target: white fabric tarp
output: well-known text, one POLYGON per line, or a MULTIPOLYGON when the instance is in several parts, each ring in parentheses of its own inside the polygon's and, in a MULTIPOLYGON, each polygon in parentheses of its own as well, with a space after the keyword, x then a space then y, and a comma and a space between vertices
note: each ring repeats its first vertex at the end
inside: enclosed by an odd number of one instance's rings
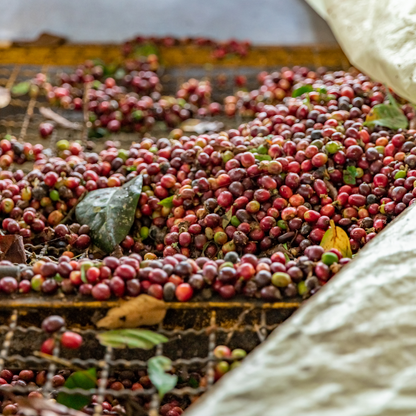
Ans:
POLYGON ((352 64, 376 80, 386 84, 402 97, 416 104, 416 0, 306 0, 326 21, 352 64))
POLYGON ((415 416, 416 409, 416 206, 414 205, 403 213, 378 236, 364 247, 356 258, 319 292, 308 301, 261 345, 245 359, 242 365, 225 376, 187 412, 187 416, 400 416, 415 416))

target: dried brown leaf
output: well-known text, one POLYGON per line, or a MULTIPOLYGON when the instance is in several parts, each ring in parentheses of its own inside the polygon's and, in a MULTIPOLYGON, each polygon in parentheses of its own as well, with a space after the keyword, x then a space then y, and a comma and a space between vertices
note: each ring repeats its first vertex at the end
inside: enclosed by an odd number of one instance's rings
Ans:
POLYGON ((146 294, 141 295, 128 301, 121 301, 120 306, 112 308, 108 311, 107 316, 102 319, 97 323, 97 327, 101 327, 109 329, 130 328, 134 328, 144 326, 155 325, 159 323, 164 319, 166 312, 166 303, 146 294))
POLYGON ((329 180, 325 179, 324 180, 324 181, 327 187, 329 192, 328 192, 330 197, 335 201, 337 199, 338 193, 337 189, 335 188, 329 180))
POLYGON ((32 416, 40 414, 44 415, 55 416, 84 416, 86 414, 73 409, 70 409, 65 406, 55 402, 41 398, 32 398, 28 399, 27 397, 19 396, 14 398, 19 406, 19 411, 23 415, 32 416))
POLYGON ((83 128, 82 127, 80 123, 72 122, 63 117, 55 112, 49 108, 43 107, 42 106, 39 110, 42 115, 46 118, 50 120, 54 121, 59 125, 65 128, 79 131, 83 128))
POLYGON ((3 108, 8 106, 11 100, 11 97, 9 89, 2 87, 0 87, 0 108, 3 108))
POLYGON ((214 121, 202 121, 198 119, 189 119, 181 123, 180 127, 183 131, 188 132, 195 132, 199 134, 203 134, 203 133, 211 131, 218 132, 223 129, 224 125, 222 122, 214 121))
POLYGON ((341 228, 336 226, 332 219, 330 222, 330 227, 325 233, 323 237, 320 245, 326 250, 336 249, 340 251, 344 258, 345 257, 352 258, 352 254, 350 241, 348 236, 346 232, 341 228))
POLYGON ((67 39, 63 37, 52 34, 46 32, 39 35, 37 39, 29 41, 19 41, 13 42, 13 46, 23 47, 34 46, 41 47, 45 47, 58 46, 66 43, 67 39))
POLYGON ((13 263, 23 264, 26 263, 26 256, 23 242, 23 238, 21 236, 13 235, 0 235, 0 260, 7 260, 13 263))

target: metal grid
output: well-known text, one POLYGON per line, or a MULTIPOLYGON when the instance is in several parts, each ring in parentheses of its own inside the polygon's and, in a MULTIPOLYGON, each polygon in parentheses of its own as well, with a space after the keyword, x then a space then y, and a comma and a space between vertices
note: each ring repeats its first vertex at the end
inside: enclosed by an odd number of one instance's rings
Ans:
MULTIPOLYGON (((237 75, 244 75, 247 79, 246 90, 252 90, 258 88, 257 74, 261 71, 273 72, 279 69, 279 67, 262 66, 252 67, 237 66, 233 67, 207 65, 187 67, 183 66, 166 68, 160 67, 158 72, 163 88, 163 94, 174 95, 182 83, 191 78, 210 80, 212 87, 212 100, 221 103, 226 96, 233 95, 240 89, 235 86, 234 80, 237 75), (220 75, 226 76, 226 81, 224 85, 218 83, 216 78, 220 75)), ((48 142, 39 138, 38 126, 44 119, 38 111, 41 106, 50 107, 45 97, 36 95, 30 97, 24 96, 12 99, 9 106, 0 110, 0 134, 5 133, 13 134, 21 140, 48 145, 48 142)), ((53 79, 62 71, 71 71, 71 67, 48 66, 30 65, 32 66, 6 65, 0 67, 0 86, 10 88, 19 82, 31 79, 39 72, 47 74, 53 79)), ((54 107, 55 111, 71 121, 76 121, 84 124, 85 115, 80 112, 66 110, 54 107)), ((79 132, 58 128, 57 133, 58 138, 72 140, 83 139, 83 131, 79 132)), ((234 117, 215 117, 224 123, 227 128, 234 128, 243 122, 238 112, 234 117)), ((132 140, 137 139, 137 134, 126 134, 120 133, 114 136, 122 145, 130 144, 132 140)), ((310 68, 319 68, 322 64, 319 50, 314 50, 312 54, 313 59, 310 68)), ((164 137, 167 133, 166 129, 156 127, 152 130, 151 134, 157 137, 164 137)), ((288 53, 288 59, 287 66, 293 66, 292 54, 288 53)), ((350 65, 345 61, 342 69, 347 70, 350 65)))
MULTIPOLYGON (((175 372, 197 371, 206 378, 206 384, 196 388, 185 386, 175 388, 168 396, 178 398, 188 404, 209 389, 214 384, 214 367, 217 360, 212 353, 216 345, 226 344, 233 348, 242 348, 249 352, 266 339, 270 332, 288 317, 299 306, 299 302, 283 302, 271 304, 245 302, 197 302, 168 304, 169 309, 164 322, 156 330, 169 338, 169 342, 151 351, 133 350, 115 350, 101 347, 95 337, 96 333, 90 322, 91 315, 100 314, 104 310, 117 305, 117 302, 105 302, 85 301, 76 298, 56 299, 31 296, 2 299, 0 313, 0 372, 3 368, 18 369, 47 369, 47 381, 41 392, 46 397, 53 396, 52 378, 67 359, 66 368, 73 366, 84 368, 95 367, 101 371, 99 387, 91 391, 61 389, 64 391, 98 397, 92 413, 97 416, 102 413, 102 402, 107 394, 126 402, 127 414, 138 415, 141 411, 134 399, 140 398, 149 404, 148 415, 154 416, 159 414, 160 400, 154 388, 134 391, 125 389, 118 391, 107 388, 107 382, 113 373, 125 369, 146 370, 148 359, 155 355, 165 355, 171 358, 175 372), (46 336, 39 327, 43 318, 57 311, 64 315, 69 327, 81 333, 89 346, 76 353, 60 349, 58 344, 52 354, 59 361, 51 361, 33 354, 40 348, 41 342, 46 336), (27 346, 27 340, 31 340, 31 344, 27 346)), ((204 78, 213 81, 214 101, 222 101, 224 96, 235 93, 234 75, 246 74, 249 90, 257 87, 256 75, 261 70, 276 70, 276 68, 239 68, 204 67, 192 68, 182 67, 161 71, 160 76, 168 94, 174 93, 183 82, 192 77, 199 79, 204 78), (215 77, 220 74, 226 74, 227 82, 222 88, 216 88, 215 77)), ((43 96, 12 98, 10 105, 0 111, 0 135, 7 133, 34 144, 41 143, 47 148, 48 143, 38 137, 38 124, 44 120, 38 110, 40 106, 49 106, 43 96)), ((54 76, 63 68, 32 66, 2 66, 0 70, 0 85, 9 88, 19 82, 30 79, 40 71, 54 76)), ((25 247, 40 256, 59 257, 60 251, 47 245, 25 247)), ((76 132, 58 128, 55 139, 83 139, 83 132, 76 132)), ((83 113, 54 108, 56 112, 73 121, 84 122, 83 113)), ((38 388, 14 386, 8 389, 8 393, 25 394, 38 388)), ((124 145, 128 146, 138 135, 119 134, 115 137, 124 145)), ((234 127, 242 122, 237 114, 233 119, 221 119, 227 127, 234 127)), ((152 135, 165 136, 165 131, 152 131, 152 135)), ((318 54, 315 60, 315 66, 321 66, 318 54)))
MULTIPOLYGON (((82 334, 85 345, 75 352, 59 349, 59 342, 52 353, 56 360, 50 360, 35 355, 35 351, 39 350, 42 341, 47 337, 39 327, 43 318, 51 313, 50 309, 0 309, 0 341, 2 345, 0 353, 0 371, 4 369, 47 369, 47 380, 41 391, 45 398, 56 395, 52 386, 52 378, 60 368, 95 368, 101 371, 99 385, 96 389, 90 390, 58 388, 68 393, 77 393, 88 396, 97 395, 94 416, 102 414, 101 404, 106 396, 110 395, 124 404, 128 415, 139 414, 136 399, 140 398, 149 404, 147 413, 151 416, 158 415, 161 403, 155 389, 149 388, 134 391, 126 389, 117 391, 107 388, 109 377, 117 371, 128 370, 146 370, 148 358, 157 355, 164 355, 172 359, 174 372, 185 374, 189 372, 196 372, 205 377, 206 383, 198 387, 182 386, 176 388, 168 394, 168 398, 175 398, 182 402, 184 407, 209 389, 214 383, 214 365, 219 360, 214 357, 213 350, 218 345, 228 345, 232 348, 242 348, 250 351, 266 339, 270 332, 291 314, 293 308, 270 308, 247 304, 239 308, 200 308, 195 315, 195 309, 169 309, 165 322, 155 329, 159 333, 165 335, 169 341, 148 352, 138 349, 122 350, 101 347, 96 337, 97 331, 87 324, 92 312, 76 318, 79 324, 74 328, 70 322, 71 329, 82 334)), ((7 393, 26 394, 39 388, 28 386, 7 387, 7 393)), ((73 321, 76 310, 68 309, 60 312, 69 322, 73 321)), ((104 310, 95 310, 96 315, 104 314, 104 310)))
MULTIPOLYGON (((83 111, 72 111, 57 107, 53 107, 54 111, 71 121, 75 121, 85 126, 81 131, 77 131, 56 127, 53 135, 49 140, 41 139, 38 132, 39 124, 46 119, 39 112, 39 107, 50 107, 44 95, 34 94, 11 99, 10 105, 0 110, 0 137, 7 133, 15 136, 21 141, 27 141, 33 144, 41 143, 45 147, 49 147, 49 151, 52 156, 56 141, 61 139, 86 141, 86 123, 88 119, 86 105, 83 111)), ((245 75, 247 79, 247 90, 258 88, 257 74, 262 70, 271 72, 279 68, 273 67, 226 67, 207 65, 206 66, 159 68, 158 73, 164 89, 163 93, 174 95, 182 83, 191 78, 206 79, 212 81, 213 101, 222 102, 225 97, 234 94, 237 90, 234 81, 235 75, 245 75), (218 75, 225 75, 227 82, 223 85, 219 85, 216 81, 218 75)), ((47 74, 51 79, 55 79, 60 72, 68 72, 74 68, 70 67, 29 65, 25 66, 15 65, 0 66, 0 86, 10 89, 17 83, 32 79, 39 73, 47 74)), ((38 245, 26 244, 24 248, 38 259, 46 255, 52 260, 56 261, 65 250, 47 243, 38 245)), ((111 137, 120 142, 121 147, 128 148, 133 141, 138 140, 139 136, 134 133, 119 133, 111 137)), ((226 128, 234 128, 243 122, 241 115, 237 111, 234 117, 219 116, 214 118, 224 123, 226 128)), ((155 127, 150 134, 157 137, 164 137, 168 134, 166 129, 155 127)), ((22 165, 11 164, 10 170, 21 168, 25 171, 30 171, 32 162, 26 162, 22 165)), ((321 63, 319 50, 314 50, 312 67, 319 67, 321 63)), ((95 151, 101 150, 105 140, 94 140, 95 151)), ((292 64, 290 52, 288 54, 288 67, 292 64)), ((348 67, 346 61, 344 70, 348 67)))
MULTIPOLYGON (((234 85, 234 77, 241 74, 246 75, 249 89, 255 89, 258 85, 256 77, 259 70, 272 68, 216 68, 206 67, 184 68, 180 67, 167 70, 160 68, 158 72, 164 88, 163 93, 169 95, 175 95, 181 84, 191 78, 204 79, 210 80, 213 85, 213 101, 221 102, 228 95, 232 95, 238 90, 234 85), (225 85, 217 85, 215 80, 218 75, 225 75, 227 80, 225 85)), ((31 97, 25 96, 12 99, 10 105, 0 111, 0 133, 6 133, 11 134, 23 141, 28 141, 33 144, 40 143, 47 146, 49 142, 39 138, 38 125, 46 119, 39 113, 39 108, 44 106, 49 107, 45 97, 38 95, 32 95, 31 97)), ((29 66, 23 68, 19 66, 2 66, 0 70, 0 85, 9 89, 14 85, 19 82, 31 79, 39 72, 47 74, 53 79, 59 72, 68 71, 72 68, 64 67, 29 66)), ((55 106, 53 110, 69 120, 84 124, 85 116, 82 112, 65 110, 55 106)), ((84 131, 79 132, 57 127, 57 136, 51 140, 63 139, 74 140, 83 139, 84 131)), ((114 136, 123 145, 129 145, 132 140, 137 140, 137 134, 120 133, 114 136)), ((218 118, 227 126, 234 127, 241 123, 241 118, 238 114, 231 118, 223 116, 218 118)), ((151 134, 157 137, 165 136, 168 131, 160 127, 152 129, 151 134)), ((99 146, 103 141, 95 143, 99 146)))
MULTIPOLYGON (((12 99, 8 107, 0 110, 1 119, 0 122, 2 129, 1 133, 12 134, 21 141, 28 141, 33 144, 40 143, 47 145, 48 143, 39 138, 38 129, 39 123, 44 121, 44 117, 41 116, 38 109, 43 106, 49 107, 45 97, 33 93, 30 97, 24 96, 12 99)), ((58 68, 50 70, 45 66, 30 66, 22 68, 21 66, 4 66, 0 68, 0 86, 10 89, 16 84, 20 82, 30 80, 39 72, 51 75, 56 75, 58 68)), ((80 138, 78 132, 78 137, 70 130, 60 129, 58 135, 62 138, 75 140, 80 138)), ((76 118, 82 121, 82 114, 66 111, 65 116, 69 118, 76 118)), ((62 112, 58 108, 56 112, 62 112)))

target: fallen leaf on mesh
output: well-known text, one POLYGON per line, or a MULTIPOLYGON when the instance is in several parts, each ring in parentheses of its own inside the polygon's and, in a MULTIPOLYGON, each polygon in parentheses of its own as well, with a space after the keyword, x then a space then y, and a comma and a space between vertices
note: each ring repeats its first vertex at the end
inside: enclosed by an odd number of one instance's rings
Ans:
POLYGON ((167 342, 169 340, 165 336, 150 330, 142 329, 121 329, 119 330, 111 330, 97 334, 97 338, 103 346, 109 346, 115 348, 139 348, 148 350, 161 343, 167 342))
POLYGON ((344 257, 352 258, 352 253, 351 246, 348 235, 346 233, 342 228, 335 226, 334 220, 330 220, 330 227, 325 233, 320 245, 326 250, 338 249, 341 253, 344 257))
POLYGON ((53 401, 42 398, 33 398, 29 399, 26 397, 20 396, 16 396, 15 399, 19 406, 19 414, 29 416, 33 416, 41 414, 51 416, 85 416, 85 413, 72 409, 60 404, 53 401))
POLYGON ((58 46, 66 43, 67 42, 66 38, 45 32, 39 35, 37 39, 29 41, 17 41, 13 42, 13 46, 27 47, 34 46, 43 47, 58 46))
POLYGON ((404 129, 408 128, 408 120, 406 116, 402 111, 400 107, 392 96, 392 95, 387 92, 390 103, 388 104, 379 104, 375 105, 367 115, 365 120, 364 125, 372 127, 375 126, 382 126, 387 127, 391 129, 404 129))
POLYGON ((217 132, 224 128, 224 124, 220 122, 216 121, 202 121, 198 119, 189 119, 181 123, 180 127, 183 131, 188 132, 195 132, 199 134, 203 134, 203 133, 212 131, 217 132))
POLYGON ((164 302, 146 294, 141 295, 128 301, 121 301, 120 306, 112 308, 107 312, 107 316, 102 319, 97 323, 97 327, 101 327, 109 329, 128 328, 135 328, 145 326, 155 325, 163 321, 166 313, 166 305, 164 302))
POLYGON ((0 235, 0 260, 7 260, 13 263, 26 264, 26 256, 23 242, 23 238, 21 236, 13 235, 0 235))
POLYGON ((0 108, 3 108, 8 106, 11 100, 11 97, 9 89, 2 87, 0 87, 0 108))
POLYGON ((338 193, 337 189, 332 184, 329 180, 325 179, 324 178, 325 185, 326 185, 328 189, 328 193, 331 198, 335 201, 337 199, 338 193))
POLYGON ((59 125, 65 128, 75 130, 82 130, 82 127, 80 123, 72 122, 63 117, 55 112, 49 108, 43 107, 42 106, 39 110, 42 115, 46 118, 50 120, 54 121, 59 125))
MULTIPOLYGON (((80 388, 84 390, 89 390, 95 388, 97 383, 96 368, 89 368, 91 369, 77 371, 71 374, 65 382, 64 387, 71 389, 75 389, 80 388)), ((69 408, 73 409, 80 410, 86 406, 90 403, 90 397, 77 393, 68 393, 60 391, 56 399, 57 402, 69 408)))
POLYGON ((142 189, 143 179, 142 175, 138 175, 132 180, 119 187, 97 189, 88 193, 86 197, 77 206, 75 212, 76 218, 79 223, 88 225, 91 231, 90 233, 94 244, 106 253, 111 253, 117 249, 122 256, 122 250, 116 247, 125 239, 133 224, 135 213, 142 189))

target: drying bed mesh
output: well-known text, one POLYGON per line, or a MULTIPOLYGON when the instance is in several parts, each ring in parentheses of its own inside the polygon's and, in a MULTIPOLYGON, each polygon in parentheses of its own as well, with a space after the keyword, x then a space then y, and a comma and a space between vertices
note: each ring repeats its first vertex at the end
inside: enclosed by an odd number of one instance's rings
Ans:
MULTIPOLYGON (((142 374, 146 372, 148 359, 156 355, 164 355, 172 360, 173 372, 180 375, 180 384, 165 397, 164 401, 174 398, 187 407, 191 402, 209 389, 215 382, 214 366, 218 360, 212 352, 217 345, 228 345, 231 349, 241 348, 249 352, 266 339, 268 335, 298 307, 298 302, 269 304, 232 302, 175 304, 170 305, 164 322, 153 330, 168 337, 169 341, 149 351, 134 349, 119 350, 101 346, 96 338, 97 333, 91 321, 95 321, 105 313, 106 308, 115 306, 116 302, 76 302, 44 299, 32 296, 2 299, 0 306, 0 371, 5 368, 13 370, 26 369, 47 370, 46 382, 42 388, 42 395, 47 398, 56 397, 57 393, 52 384, 52 377, 61 371, 95 367, 99 373, 99 384, 95 390, 70 390, 60 387, 64 391, 95 397, 92 414, 99 415, 103 412, 101 404, 108 395, 118 400, 125 408, 127 415, 151 414, 158 415, 162 404, 155 388, 113 390, 108 387, 109 381, 116 374, 126 371, 142 374), (67 327, 82 334, 84 343, 81 349, 75 351, 60 349, 58 343, 54 350, 52 360, 36 355, 47 336, 40 328, 42 320, 53 313, 58 313, 66 319, 67 327), (190 374, 199 374, 199 385, 193 387, 186 382, 190 374)), ((53 149, 55 141, 63 139, 72 140, 83 139, 84 130, 80 132, 57 128, 49 143, 39 138, 38 126, 44 119, 39 112, 40 107, 49 106, 44 96, 32 95, 12 99, 9 106, 1 110, 0 135, 10 134, 22 141, 42 144, 53 149)), ((174 94, 180 85, 190 78, 211 80, 213 88, 213 100, 221 103, 225 96, 235 94, 234 79, 235 75, 246 75, 248 90, 258 88, 257 75, 260 70, 274 70, 278 68, 211 67, 181 67, 159 70, 159 76, 163 85, 165 94, 174 94), (227 83, 217 86, 215 80, 218 75, 226 75, 227 83)), ((41 71, 52 78, 60 72, 71 68, 39 66, 8 66, 0 66, 0 86, 10 89, 18 83, 32 78, 41 71)), ((48 255, 52 259, 57 259, 62 252, 46 244, 37 246, 26 245, 27 253, 38 256, 48 255)), ((57 113, 72 121, 84 122, 82 112, 67 111, 60 108, 53 108, 57 113)), ((14 395, 27 394, 39 387, 31 386, 22 387, 17 385, 9 388, 3 395, 14 395)), ((122 133, 116 136, 122 147, 137 139, 137 135, 122 133)), ((238 114, 232 118, 219 118, 226 127, 234 127, 242 122, 238 114)), ((151 134, 161 138, 167 134, 167 130, 156 128, 151 134)), ((30 170, 30 164, 26 163, 23 170, 30 170)), ((97 148, 103 145, 102 141, 96 143, 97 148)))
MULTIPOLYGON (((0 358, 0 371, 5 368, 12 370, 24 369, 47 370, 46 382, 42 389, 42 394, 46 397, 56 397, 57 392, 52 385, 52 377, 60 371, 92 368, 96 368, 99 373, 99 385, 95 390, 69 389, 61 387, 63 391, 91 396, 95 395, 94 415, 98 415, 102 413, 101 402, 109 395, 123 404, 128 414, 136 414, 138 408, 145 406, 151 415, 157 415, 161 402, 154 388, 114 390, 108 387, 108 380, 115 375, 127 370, 132 371, 136 374, 146 372, 147 360, 156 355, 164 355, 172 360, 173 372, 180 376, 180 382, 163 400, 177 399, 185 407, 211 387, 214 382, 214 366, 219 360, 212 354, 216 345, 228 345, 231 349, 242 348, 249 352, 266 339, 270 332, 288 317, 294 309, 295 304, 280 308, 270 305, 244 304, 230 308, 229 305, 210 307, 199 303, 198 307, 174 308, 169 309, 165 321, 153 330, 164 335, 170 340, 149 351, 138 349, 116 349, 101 346, 96 337, 97 333, 90 321, 98 319, 105 313, 105 309, 89 309, 84 311, 68 308, 60 309, 59 313, 66 319, 68 328, 81 334, 84 341, 80 349, 75 350, 59 349, 59 342, 54 349, 52 360, 37 355, 41 345, 47 336, 40 328, 41 321, 52 312, 47 308, 30 308, 8 309, 4 308, 0 310, 0 341, 1 345, 0 358), (197 374, 200 378, 198 386, 192 387, 186 381, 190 374, 197 374)), ((40 388, 28 386, 22 387, 17 385, 7 388, 7 394, 26 394, 40 388)))

